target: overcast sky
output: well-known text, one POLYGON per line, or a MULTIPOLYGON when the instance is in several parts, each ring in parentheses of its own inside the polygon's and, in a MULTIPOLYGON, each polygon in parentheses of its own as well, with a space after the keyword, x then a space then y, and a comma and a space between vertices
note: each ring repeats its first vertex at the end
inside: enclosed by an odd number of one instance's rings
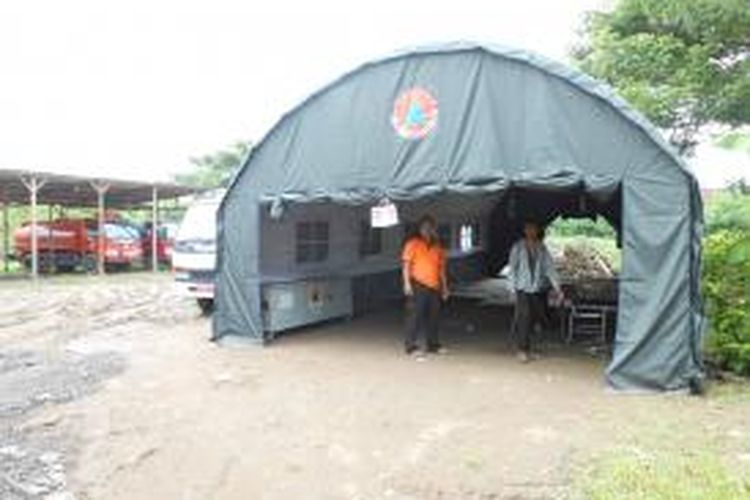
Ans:
POLYGON ((356 65, 398 49, 440 41, 464 40, 489 41, 533 50, 563 62, 586 10, 611 3, 607 0, 386 1, 260 2, 227 0, 193 1, 46 1, 25 0, 0 3, 0 168, 25 168, 161 180, 186 167, 190 156, 208 153, 240 139, 259 140, 281 115, 305 96, 356 65))

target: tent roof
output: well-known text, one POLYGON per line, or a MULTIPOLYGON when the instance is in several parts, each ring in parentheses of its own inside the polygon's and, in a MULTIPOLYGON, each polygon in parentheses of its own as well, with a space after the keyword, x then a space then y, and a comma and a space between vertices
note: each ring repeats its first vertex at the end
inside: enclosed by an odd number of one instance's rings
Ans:
MULTIPOLYGON (((463 41, 428 45, 402 50, 365 63, 343 75, 310 95, 282 116, 278 121, 256 145, 251 152, 230 186, 230 193, 234 184, 241 176, 242 171, 251 163, 256 155, 278 130, 328 92, 368 69, 388 63, 420 56, 474 52, 481 52, 501 58, 524 64, 537 69, 549 76, 563 80, 592 97, 604 102, 613 109, 624 119, 638 128, 662 151, 670 158, 671 162, 687 175, 690 183, 697 182, 691 168, 648 120, 615 93, 609 85, 597 80, 582 72, 530 51, 493 44, 463 41)), ((289 197, 283 196, 288 201, 305 201, 308 197, 295 195, 289 197)), ((322 198, 332 197, 337 198, 334 193, 326 193, 322 198)), ((280 193, 273 193, 274 198, 280 193)))
POLYGON ((176 184, 159 182, 156 183, 108 178, 69 175, 29 170, 0 169, 0 201, 28 205, 30 193, 24 182, 32 177, 36 177, 43 185, 38 192, 38 203, 77 207, 97 206, 97 192, 94 188, 95 184, 109 186, 105 201, 107 208, 125 208, 151 202, 153 187, 157 188, 159 199, 169 199, 193 193, 200 190, 176 184))

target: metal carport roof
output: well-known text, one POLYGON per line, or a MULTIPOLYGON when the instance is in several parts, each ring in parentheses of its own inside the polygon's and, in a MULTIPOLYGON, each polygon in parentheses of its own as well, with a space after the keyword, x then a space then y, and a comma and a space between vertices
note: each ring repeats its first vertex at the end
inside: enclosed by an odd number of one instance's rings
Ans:
POLYGON ((0 202, 20 204, 28 204, 30 195, 27 183, 35 176, 40 183, 36 203, 81 207, 96 207, 98 203, 98 194, 95 186, 108 186, 106 197, 106 206, 113 208, 128 208, 152 201, 154 187, 157 191, 159 199, 169 199, 195 193, 198 189, 173 183, 126 180, 112 178, 74 175, 19 169, 0 169, 0 202))
MULTIPOLYGON (((38 275, 37 220, 37 204, 68 206, 68 207, 96 207, 98 212, 99 235, 104 234, 101 230, 105 219, 105 208, 132 208, 149 203, 152 214, 151 221, 154 228, 158 225, 158 203, 160 199, 172 199, 197 192, 198 189, 171 183, 138 181, 92 176, 71 175, 24 169, 0 169, 0 200, 3 204, 4 251, 7 255, 9 233, 7 209, 10 204, 31 205, 32 249, 31 274, 35 279, 38 275)), ((155 272, 158 268, 156 231, 152 231, 152 268, 155 272)), ((99 243, 98 262, 99 273, 104 273, 103 241, 100 235, 99 243)))

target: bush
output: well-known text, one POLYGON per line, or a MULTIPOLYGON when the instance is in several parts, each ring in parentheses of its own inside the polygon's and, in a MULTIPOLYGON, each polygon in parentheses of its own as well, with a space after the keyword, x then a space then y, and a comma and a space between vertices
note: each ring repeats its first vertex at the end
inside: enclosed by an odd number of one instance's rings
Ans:
POLYGON ((704 269, 702 285, 710 328, 710 333, 707 344, 708 356, 720 367, 744 375, 750 375, 750 230, 745 230, 717 230, 704 239, 704 269))
POLYGON ((547 229, 547 235, 554 237, 569 237, 580 236, 602 238, 615 238, 615 231, 609 223, 602 217, 598 217, 594 220, 587 218, 560 218, 554 221, 547 229))
POLYGON ((745 193, 746 189, 739 186, 736 189, 715 195, 706 202, 706 224, 708 234, 721 230, 739 230, 750 232, 750 194, 745 193))

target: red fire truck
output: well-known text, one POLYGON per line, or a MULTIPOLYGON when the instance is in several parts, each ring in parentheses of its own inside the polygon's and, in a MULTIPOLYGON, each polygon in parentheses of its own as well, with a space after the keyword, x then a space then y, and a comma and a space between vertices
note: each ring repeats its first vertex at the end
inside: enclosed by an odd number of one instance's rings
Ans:
MULTIPOLYGON (((96 270, 99 243, 97 222, 92 219, 59 219, 51 222, 39 222, 36 226, 39 271, 44 272, 60 271, 65 272, 81 267, 88 271, 96 270)), ((107 221, 104 225, 103 252, 105 265, 111 269, 128 269, 133 263, 142 261, 143 255, 142 243, 138 234, 127 226, 107 221)), ((27 223, 16 231, 14 235, 15 254, 19 261, 30 268, 32 248, 31 225, 27 223)))

